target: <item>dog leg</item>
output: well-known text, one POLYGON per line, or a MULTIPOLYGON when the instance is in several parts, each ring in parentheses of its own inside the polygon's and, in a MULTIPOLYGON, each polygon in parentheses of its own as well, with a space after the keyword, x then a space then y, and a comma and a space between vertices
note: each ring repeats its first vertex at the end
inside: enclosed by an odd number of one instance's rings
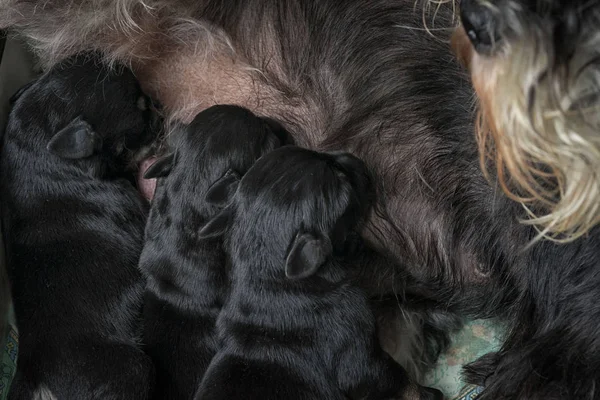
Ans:
POLYGON ((358 350, 348 350, 344 355, 339 363, 338 378, 338 385, 345 393, 349 393, 351 398, 370 399, 411 400, 443 400, 443 394, 437 389, 423 387, 410 378, 406 370, 389 355, 379 348, 375 347, 370 355, 358 350))
POLYGON ((599 398, 597 388, 600 382, 595 371, 590 370, 596 357, 589 355, 590 349, 581 347, 578 352, 576 347, 565 349, 565 343, 573 343, 574 339, 563 331, 559 332, 555 330, 542 336, 532 337, 517 344, 507 345, 498 353, 488 354, 464 368, 467 382, 484 386, 485 390, 479 395, 478 400, 546 400, 591 399, 599 398))

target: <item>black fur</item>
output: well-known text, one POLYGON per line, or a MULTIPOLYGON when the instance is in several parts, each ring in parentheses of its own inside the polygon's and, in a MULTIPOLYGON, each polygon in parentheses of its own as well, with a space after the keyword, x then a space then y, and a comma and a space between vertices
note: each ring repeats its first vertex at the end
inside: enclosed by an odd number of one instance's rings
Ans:
POLYGON ((148 399, 153 381, 153 367, 150 360, 138 347, 143 281, 136 267, 141 250, 147 207, 123 171, 133 153, 154 139, 151 113, 137 109, 136 103, 143 94, 131 71, 121 68, 110 71, 102 66, 95 55, 87 54, 72 58, 51 70, 15 96, 1 150, 0 198, 9 272, 20 339, 17 371, 8 396, 12 400, 52 399, 69 400, 95 399, 110 400, 148 399))
POLYGON ((160 177, 146 230, 146 240, 139 267, 148 277, 144 310, 144 343, 157 368, 157 400, 192 399, 207 367, 218 348, 215 331, 215 322, 229 289, 228 268, 220 239, 205 240, 197 237, 201 228, 233 195, 241 177, 259 157, 284 143, 285 133, 271 128, 271 124, 240 107, 223 105, 211 107, 197 115, 193 122, 175 135, 176 144, 172 153, 160 159, 147 171, 146 176, 160 177))
POLYGON ((600 229, 596 228, 585 238, 561 247, 546 241, 538 245, 522 259, 522 264, 515 274, 518 278, 520 295, 516 301, 510 334, 498 353, 487 355, 465 368, 469 382, 485 385, 486 389, 477 399, 488 400, 529 399, 538 400, 600 399, 600 335, 598 331, 600 312, 596 304, 600 286, 600 229))
MULTIPOLYGON (((498 358, 507 357, 498 373, 481 364, 477 373, 487 377, 488 399, 500 398, 504 386, 516 397, 545 400, 550 389, 557 386, 574 393, 582 386, 591 389, 588 398, 597 396, 598 363, 574 364, 586 346, 586 358, 598 361, 594 323, 580 322, 581 315, 597 321, 595 306, 598 240, 595 233, 588 238, 568 245, 541 243, 527 249, 523 248, 537 234, 533 228, 520 223, 527 216, 520 205, 506 198, 498 187, 489 184, 481 172, 473 126, 476 100, 466 72, 459 66, 448 42, 456 24, 451 7, 435 7, 438 2, 430 1, 432 12, 421 16, 422 1, 408 0, 277 0, 205 0, 201 1, 161 0, 157 9, 172 11, 173 16, 203 21, 225 33, 239 60, 261 71, 255 77, 257 108, 281 122, 299 144, 319 150, 345 150, 359 156, 373 173, 379 200, 366 224, 362 235, 379 254, 364 254, 364 284, 374 296, 392 296, 401 300, 403 307, 421 308, 474 317, 503 316, 513 330, 498 358), (553 359, 538 356, 551 351, 557 356, 553 359), (423 21, 433 30, 425 33, 423 21)), ((594 38, 597 24, 599 0, 484 0, 501 13, 497 26, 535 26, 534 33, 556 32, 557 50, 552 60, 561 66, 579 46, 579 40, 562 40, 567 37, 594 38), (516 20, 505 19, 517 10, 516 20)), ((42 10, 25 0, 17 2, 22 20, 17 28, 38 40, 36 44, 53 43, 53 26, 64 14, 50 4, 42 10)), ((111 36, 89 35, 85 45, 114 53, 111 36)), ((166 30, 150 37, 168 52, 156 55, 167 63, 173 49, 159 40, 177 29, 166 30)), ((139 55, 145 51, 148 41, 129 43, 139 55)), ((168 27, 172 14, 151 13, 168 27)), ((443 345, 447 338, 436 329, 435 335, 443 345)))
MULTIPOLYGON (((595 228, 585 237, 564 245, 543 241, 524 251, 514 251, 514 262, 505 267, 512 276, 511 283, 507 282, 500 289, 506 293, 514 288, 515 299, 511 302, 510 331, 501 349, 496 353, 487 355, 464 368, 469 382, 485 385, 485 391, 477 398, 483 400, 543 400, 600 399, 600 332, 597 327, 600 313, 596 304, 600 293, 600 228, 595 228)), ((505 57, 501 50, 522 40, 533 41, 548 60, 541 59, 535 85, 526 88, 530 108, 534 106, 538 89, 547 90, 548 82, 553 82, 553 90, 564 89, 574 100, 597 101, 597 93, 591 92, 583 94, 568 90, 570 85, 598 75, 597 38, 598 24, 600 20, 600 0, 497 0, 491 8, 486 0, 461 0, 461 18, 476 52, 483 57, 505 57), (568 78, 572 73, 578 76, 574 79, 568 78)), ((550 179, 546 184, 550 192, 556 187, 550 179)), ((570 113, 576 115, 578 106, 576 101, 570 113)), ((539 210, 541 215, 548 210, 539 210)))
POLYGON ((439 392, 412 384, 405 370, 380 348, 376 332, 374 315, 369 307, 367 295, 351 283, 351 263, 344 259, 349 236, 366 215, 372 186, 366 168, 358 159, 347 154, 328 154, 287 146, 264 156, 243 177, 232 202, 203 228, 200 235, 211 237, 225 233, 225 248, 231 258, 232 284, 230 296, 218 319, 217 326, 221 347, 206 373, 196 397, 203 400, 238 399, 402 399, 410 392, 422 399, 442 397, 439 392))

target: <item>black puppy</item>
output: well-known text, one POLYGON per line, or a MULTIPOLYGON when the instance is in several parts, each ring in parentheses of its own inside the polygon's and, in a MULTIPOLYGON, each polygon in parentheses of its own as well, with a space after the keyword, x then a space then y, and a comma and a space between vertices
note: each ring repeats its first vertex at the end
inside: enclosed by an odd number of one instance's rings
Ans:
POLYGON ((283 144, 285 134, 276 125, 258 117, 242 107, 223 105, 212 107, 198 114, 190 125, 173 137, 177 140, 174 152, 158 160, 145 174, 145 178, 166 177, 159 180, 146 231, 146 240, 139 267, 148 277, 144 309, 145 327, 144 340, 148 354, 152 356, 157 369, 157 399, 192 399, 205 371, 218 348, 215 330, 215 322, 229 289, 228 269, 220 240, 204 240, 198 237, 199 232, 209 219, 219 212, 218 204, 224 204, 234 193, 240 178, 258 158, 283 144))
POLYGON ((404 369, 382 350, 377 340, 374 316, 369 308, 367 296, 351 283, 350 264, 343 259, 348 240, 355 241, 355 228, 366 215, 370 204, 371 182, 363 162, 348 154, 326 154, 289 146, 274 151, 259 160, 242 179, 231 203, 207 224, 200 233, 202 237, 216 237, 225 234, 225 247, 232 260, 232 287, 229 299, 219 316, 217 326, 222 347, 213 360, 196 395, 197 400, 236 399, 344 399, 348 397, 355 399, 427 399, 441 397, 440 392, 411 383, 404 369))
POLYGON ((138 347, 143 281, 137 265, 143 242, 143 231, 148 210, 136 189, 125 177, 124 170, 134 152, 153 140, 152 117, 147 101, 131 71, 120 67, 110 70, 102 66, 95 55, 87 54, 74 57, 57 66, 15 95, 0 155, 0 198, 7 251, 7 261, 20 337, 19 356, 16 375, 9 395, 10 399, 115 400, 149 399, 153 372, 151 360, 138 347))

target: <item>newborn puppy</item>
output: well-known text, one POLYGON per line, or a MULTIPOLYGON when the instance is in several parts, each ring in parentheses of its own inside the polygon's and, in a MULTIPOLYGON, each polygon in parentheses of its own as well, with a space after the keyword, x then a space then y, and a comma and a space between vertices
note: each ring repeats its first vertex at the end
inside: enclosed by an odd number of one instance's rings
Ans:
POLYGON ((221 347, 207 371, 195 399, 205 400, 228 399, 347 399, 428 399, 442 397, 439 392, 412 384, 403 368, 382 351, 377 339, 375 321, 365 294, 350 283, 349 263, 342 259, 348 243, 355 240, 354 230, 367 213, 373 188, 364 164, 349 154, 325 154, 294 147, 283 147, 261 158, 242 179, 232 201, 202 229, 199 236, 209 238, 225 235, 225 248, 232 260, 232 292, 218 319, 217 326, 221 347))
POLYGON ((212 203, 224 204, 233 194, 241 176, 251 167, 258 158, 283 144, 284 135, 272 124, 241 107, 223 105, 212 107, 198 114, 190 125, 173 137, 177 140, 174 152, 158 160, 145 174, 146 179, 160 177, 146 230, 146 240, 140 263, 141 271, 148 276, 144 312, 145 326, 144 341, 157 369, 157 399, 192 399, 205 371, 218 348, 215 330, 216 319, 229 289, 228 272, 220 240, 205 240, 198 237, 199 232, 209 219, 218 213, 219 208, 212 203))
POLYGON ((94 54, 76 56, 55 67, 13 97, 14 107, 11 111, 0 154, 0 199, 7 252, 7 261, 20 337, 19 356, 16 373, 8 399, 125 400, 149 398, 153 372, 151 360, 138 347, 138 322, 142 306, 143 281, 137 265, 142 246, 147 207, 134 186, 125 177, 124 169, 135 152, 152 141, 152 117, 147 101, 132 73, 124 68, 106 69, 94 54))

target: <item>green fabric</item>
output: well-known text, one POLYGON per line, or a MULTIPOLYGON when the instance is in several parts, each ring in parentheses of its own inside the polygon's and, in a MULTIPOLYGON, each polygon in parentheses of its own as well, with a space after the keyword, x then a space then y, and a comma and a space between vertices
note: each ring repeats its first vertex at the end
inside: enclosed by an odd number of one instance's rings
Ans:
POLYGON ((16 369, 16 365, 18 350, 18 333, 15 322, 14 315, 11 309, 9 317, 9 331, 7 335, 6 344, 3 352, 2 353, 0 371, 0 400, 6 400, 10 388, 10 384, 14 376, 16 369))
POLYGON ((461 372, 462 366, 471 362, 489 352, 497 350, 500 346, 502 339, 503 328, 499 324, 492 320, 475 320, 466 324, 464 328, 453 336, 451 346, 446 353, 441 356, 435 369, 428 374, 425 379, 424 384, 439 389, 450 399, 474 399, 472 391, 475 387, 465 388, 465 384, 461 378, 461 372))
POLYGON ((476 399, 483 390, 483 388, 482 387, 474 386, 469 386, 464 389, 456 398, 456 400, 472 400, 476 399))

